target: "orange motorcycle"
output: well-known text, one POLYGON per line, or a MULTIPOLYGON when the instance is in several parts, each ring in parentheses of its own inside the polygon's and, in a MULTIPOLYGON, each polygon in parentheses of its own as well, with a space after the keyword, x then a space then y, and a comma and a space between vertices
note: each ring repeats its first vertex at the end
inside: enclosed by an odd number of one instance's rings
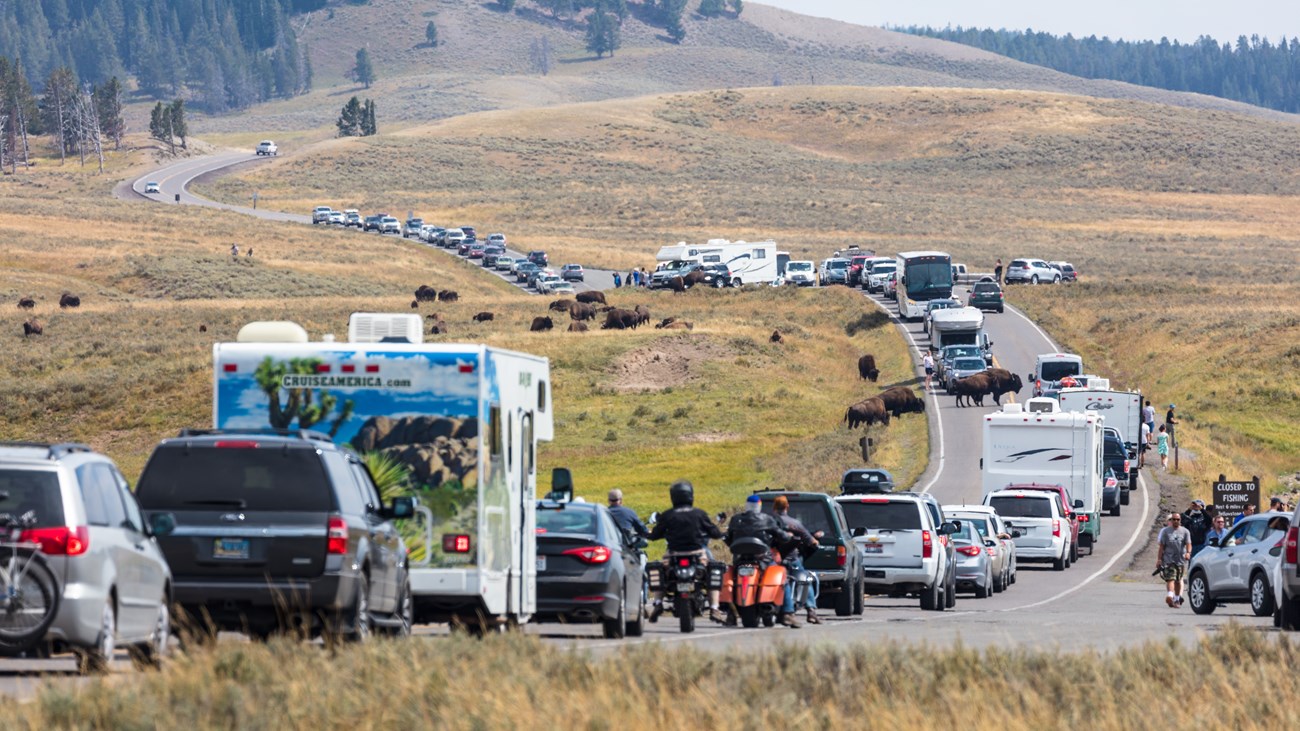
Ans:
POLYGON ((748 537, 735 540, 730 547, 732 555, 732 562, 723 577, 720 601, 725 606, 732 620, 738 617, 742 626, 749 628, 757 627, 760 621, 767 627, 773 627, 783 602, 784 588, 788 572, 779 559, 774 561, 769 553, 769 545, 757 538, 748 537))

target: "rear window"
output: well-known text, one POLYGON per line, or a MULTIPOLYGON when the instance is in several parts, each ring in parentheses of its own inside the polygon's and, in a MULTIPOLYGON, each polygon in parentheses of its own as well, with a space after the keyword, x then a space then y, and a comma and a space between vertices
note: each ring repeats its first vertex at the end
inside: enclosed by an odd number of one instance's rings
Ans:
POLYGON ((57 473, 51 471, 17 470, 0 469, 0 513, 7 513, 16 518, 29 511, 35 511, 38 526, 65 525, 61 494, 57 473))
POLYGON ((321 460, 314 449, 292 448, 287 449, 265 446, 257 448, 166 447, 156 450, 146 467, 137 487, 137 499, 145 510, 197 510, 235 507, 246 510, 327 512, 333 508, 332 493, 321 460))
MULTIPOLYGON (((799 521, 809 532, 814 534, 820 531, 829 536, 835 533, 830 512, 830 506, 823 500, 802 500, 790 499, 788 514, 799 521)), ((773 514, 773 497, 763 496, 762 511, 768 514, 773 514)))
POLYGON ((997 293, 1001 288, 995 283, 976 283, 973 292, 978 293, 997 293))
POLYGON ((1054 361, 1052 362, 1046 362, 1041 365, 1041 376, 1042 380, 1051 381, 1058 381, 1068 376, 1081 375, 1081 366, 1078 362, 1068 361, 1054 361))
POLYGON ((1028 266, 1028 263, 1024 260, 1013 260, 1010 264, 1011 267, 1024 268, 1028 266))
POLYGON ((852 528, 869 528, 891 530, 918 530, 922 528, 920 513, 915 503, 893 501, 868 503, 864 502, 842 501, 841 506, 844 511, 848 525, 852 528))
POLYGON ((569 507, 561 510, 539 509, 536 514, 537 530, 538 534, 554 533, 575 534, 595 536, 597 532, 596 512, 594 510, 569 507))
POLYGON ((954 361, 954 369, 959 370, 975 370, 979 371, 984 369, 986 365, 985 361, 981 358, 959 358, 954 361))
POLYGON ((1004 496, 991 498, 989 503, 1003 518, 1017 517, 1040 518, 1053 518, 1050 498, 1004 496))
POLYGON ((982 538, 988 538, 991 533, 988 518, 984 517, 960 516, 955 516, 949 515, 950 520, 955 520, 960 521, 964 530, 968 526, 973 527, 982 538))

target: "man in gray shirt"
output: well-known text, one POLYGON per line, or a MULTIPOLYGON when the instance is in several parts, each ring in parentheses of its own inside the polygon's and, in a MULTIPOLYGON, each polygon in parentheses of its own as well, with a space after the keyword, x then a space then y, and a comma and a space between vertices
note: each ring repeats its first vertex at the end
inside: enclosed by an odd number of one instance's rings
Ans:
POLYGON ((1182 517, 1179 513, 1170 513, 1167 519, 1167 526, 1160 531, 1157 540, 1157 570, 1167 585, 1167 593, 1166 602, 1168 607, 1180 607, 1183 602, 1183 581, 1187 564, 1190 560, 1192 552, 1191 533, 1181 525, 1182 517))

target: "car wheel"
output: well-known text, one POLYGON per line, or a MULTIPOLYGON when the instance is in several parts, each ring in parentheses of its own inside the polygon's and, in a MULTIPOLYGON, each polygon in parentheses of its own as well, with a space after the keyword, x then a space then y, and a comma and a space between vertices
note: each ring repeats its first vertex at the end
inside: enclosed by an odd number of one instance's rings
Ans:
POLYGON ((854 596, 850 582, 846 581, 840 592, 835 595, 835 603, 834 607, 836 616, 849 616, 853 614, 854 596))
POLYGON ((944 595, 944 607, 949 609, 955 607, 956 603, 956 587, 955 572, 954 572, 945 588, 944 595))
POLYGON ((691 599, 685 598, 679 598, 674 602, 674 612, 677 616, 679 620, 680 630, 683 633, 690 633, 694 631, 695 625, 694 621, 695 617, 691 599))
POLYGON ((976 585, 974 594, 976 599, 984 599, 989 597, 992 592, 991 586, 993 582, 991 570, 987 570, 983 585, 976 585))
POLYGON ((1281 607, 1279 608, 1280 620, 1280 627, 1285 630, 1292 631, 1300 630, 1300 603, 1295 600, 1287 597, 1284 592, 1281 607))
POLYGON ((865 608, 865 583, 860 578, 856 585, 855 596, 855 602, 854 615, 860 616, 863 615, 865 608))
POLYGON ((635 603, 635 609, 634 618, 626 623, 625 628, 625 636, 630 637, 639 637, 643 635, 645 626, 645 586, 643 581, 641 589, 638 593, 640 600, 635 603))
POLYGON ((1036 274, 1031 276, 1031 284, 1035 285, 1039 284, 1039 278, 1036 274))
POLYGON ((1004 313, 1004 307, 1000 307, 996 310, 999 314, 1004 313))
POLYGON ((1059 275, 1053 278, 1053 284, 1058 284, 1062 281, 1059 275))
POLYGON ((1070 563, 1076 563, 1079 559, 1079 547, 1077 542, 1072 542, 1070 550, 1070 563))
POLYGON ((1212 613, 1216 607, 1216 603, 1210 592, 1204 572, 1198 571, 1193 573, 1188 584, 1188 599, 1195 614, 1207 615, 1212 613))
POLYGON ((1251 608, 1255 616, 1262 617, 1273 614, 1274 608, 1273 593, 1268 581, 1262 572, 1258 571, 1252 577, 1250 585, 1250 598, 1251 608))
POLYGON ((372 624, 369 605, 369 588, 367 575, 363 573, 357 577, 357 588, 354 606, 345 637, 349 642, 363 643, 369 640, 372 632, 372 624))
POLYGON ((116 617, 112 597, 103 606, 99 631, 94 646, 86 648, 82 648, 77 651, 79 672, 83 674, 98 674, 107 672, 116 649, 116 617))
POLYGON ((1129 490, 1121 490, 1121 499, 1120 501, 1121 505, 1129 505, 1131 496, 1131 489, 1129 490))
POLYGON ((400 625, 387 631, 388 636, 396 638, 405 638, 411 635, 414 619, 413 598, 409 580, 404 583, 398 598, 397 609, 394 619, 400 620, 400 625))
POLYGON ((160 601, 154 628, 149 640, 134 647, 131 652, 133 664, 140 669, 160 668, 163 659, 166 655, 171 631, 171 617, 168 597, 164 594, 160 601))
POLYGON ((627 620, 627 596, 626 587, 622 587, 620 594, 619 603, 616 614, 613 618, 607 618, 602 621, 603 636, 607 639, 622 639, 625 635, 627 620))
POLYGON ((1110 508, 1109 513, 1110 517, 1117 517, 1121 515, 1122 511, 1122 498, 1119 500, 1117 500, 1116 504, 1110 508))
POLYGON ((1058 571, 1063 571, 1069 566, 1068 556, 1068 552, 1063 548, 1061 556, 1053 560, 1053 570, 1058 571))
POLYGON ((920 591, 920 606, 922 610, 931 611, 942 611, 943 607, 943 600, 938 581, 920 591))

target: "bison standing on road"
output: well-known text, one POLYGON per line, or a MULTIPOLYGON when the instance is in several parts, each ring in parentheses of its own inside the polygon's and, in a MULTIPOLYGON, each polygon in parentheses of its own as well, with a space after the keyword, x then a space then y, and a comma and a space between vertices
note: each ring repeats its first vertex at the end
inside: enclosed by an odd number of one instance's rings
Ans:
POLYGON ((593 290, 578 293, 575 298, 578 302, 590 304, 598 302, 603 305, 607 303, 603 292, 593 290))
POLYGON ((62 308, 76 308, 80 306, 81 302, 79 296, 74 295, 67 293, 63 293, 58 304, 62 308))
POLYGON ((861 379, 868 380, 874 383, 878 380, 879 372, 876 366, 874 355, 870 354, 866 354, 861 356, 858 362, 858 368, 861 379))
POLYGON ((860 425, 864 424, 870 426, 878 422, 888 427, 890 416, 890 412, 879 395, 863 400, 848 407, 844 419, 851 429, 855 429, 860 425))
POLYGON ((991 392, 990 384, 991 380, 988 372, 982 372, 963 378, 955 380, 952 385, 951 392, 956 396, 956 406, 963 407, 963 398, 967 399, 971 405, 983 406, 983 399, 984 395, 991 392))
POLYGON ((1000 397, 1007 393, 1019 394, 1023 384, 1020 376, 1002 368, 989 368, 984 373, 989 376, 989 393, 993 396, 996 404, 1000 405, 1000 397))
POLYGON ((913 390, 905 386, 897 386, 882 392, 879 396, 886 407, 894 417, 899 417, 905 413, 925 413, 925 402, 923 398, 917 396, 913 390))
POLYGON ((550 317, 535 317, 532 322, 530 327, 530 331, 533 332, 548 331, 553 329, 554 323, 550 317))
POLYGON ((34 298, 30 297, 25 297, 20 299, 17 306, 21 309, 25 309, 30 310, 35 307, 35 302, 34 298))

